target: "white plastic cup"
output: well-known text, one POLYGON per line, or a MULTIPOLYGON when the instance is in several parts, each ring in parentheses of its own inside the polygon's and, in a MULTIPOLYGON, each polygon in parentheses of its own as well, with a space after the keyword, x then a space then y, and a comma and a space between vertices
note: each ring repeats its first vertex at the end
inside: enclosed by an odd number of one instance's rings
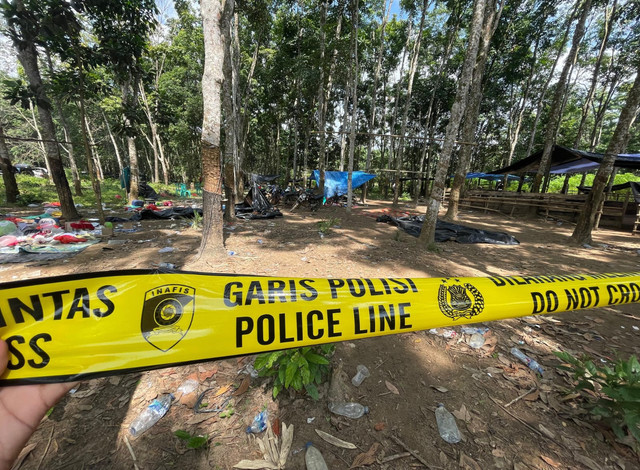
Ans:
POLYGON ((359 387, 364 380, 365 379, 370 376, 370 373, 367 367, 363 365, 358 365, 357 367, 357 371, 356 375, 352 378, 352 384, 357 387, 359 387))

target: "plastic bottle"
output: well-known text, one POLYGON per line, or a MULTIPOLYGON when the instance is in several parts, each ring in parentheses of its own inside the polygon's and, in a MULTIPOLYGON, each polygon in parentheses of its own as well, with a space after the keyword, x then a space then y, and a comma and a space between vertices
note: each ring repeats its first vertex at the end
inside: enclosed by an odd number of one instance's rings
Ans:
POLYGON ((473 333, 470 338, 468 342, 469 346, 475 349, 479 349, 480 348, 484 345, 485 341, 485 339, 483 335, 479 333, 473 333))
POLYGON ((268 418, 268 413, 266 409, 254 417, 252 424, 246 429, 247 434, 248 433, 258 434, 262 432, 267 428, 268 418))
POLYGON ((369 408, 358 403, 352 402, 345 403, 329 403, 329 409, 332 413, 354 419, 358 419, 369 412, 369 408))
POLYGON ((149 406, 132 422, 129 429, 130 433, 133 437, 137 437, 153 426, 156 423, 164 416, 171 406, 172 401, 175 397, 171 394, 169 394, 153 400, 149 406))
POLYGON ((366 378, 370 376, 370 373, 367 367, 363 365, 358 365, 357 368, 357 372, 355 376, 351 380, 353 385, 357 387, 359 387, 366 378))
POLYGON ((536 361, 532 359, 525 354, 517 348, 511 348, 511 353, 517 358, 527 365, 530 369, 542 375, 544 372, 544 368, 536 361))
POLYGON ((442 403, 439 403, 435 411, 436 420, 441 437, 447 442, 453 444, 458 443, 461 439, 460 433, 453 415, 446 409, 442 403))
POLYGON ((320 451, 309 442, 306 446, 307 447, 305 455, 305 462, 307 470, 328 470, 328 467, 320 451))
POLYGON ((483 335, 484 334, 489 331, 489 328, 485 327, 478 327, 462 326, 461 329, 462 333, 469 334, 473 334, 478 333, 483 335))

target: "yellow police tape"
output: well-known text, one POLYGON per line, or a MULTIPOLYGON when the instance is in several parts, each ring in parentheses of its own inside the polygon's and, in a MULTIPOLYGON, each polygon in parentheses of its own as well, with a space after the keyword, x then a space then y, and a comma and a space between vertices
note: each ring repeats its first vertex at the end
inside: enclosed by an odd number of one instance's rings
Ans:
POLYGON ((8 342, 10 354, 8 369, 0 378, 0 384, 63 381, 303 346, 515 317, 640 302, 640 272, 630 273, 469 278, 322 279, 265 277, 132 270, 107 273, 84 274, 0 284, 0 337, 8 342))

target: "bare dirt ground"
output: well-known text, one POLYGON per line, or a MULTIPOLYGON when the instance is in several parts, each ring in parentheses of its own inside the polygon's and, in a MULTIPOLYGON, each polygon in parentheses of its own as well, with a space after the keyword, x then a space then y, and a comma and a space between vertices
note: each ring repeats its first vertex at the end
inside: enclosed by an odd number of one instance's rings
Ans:
MULTIPOLYGON (((631 469, 640 467, 638 456, 617 441, 607 428, 592 420, 569 390, 571 381, 552 352, 561 349, 605 361, 640 353, 640 316, 637 305, 488 323, 487 343, 481 350, 470 349, 463 334, 451 340, 421 332, 339 343, 332 361, 351 376, 359 363, 366 365, 372 373, 359 389, 352 389, 355 398, 371 410, 361 420, 338 419, 327 410, 326 386, 317 402, 305 396, 283 393, 274 402, 267 379, 248 379, 244 372, 253 358, 247 357, 99 379, 81 383, 76 392, 65 397, 42 422, 27 447, 18 468, 31 469, 137 468, 142 469, 191 468, 230 469, 242 459, 262 459, 256 440, 244 433, 254 416, 266 406, 271 418, 295 426, 293 444, 286 468, 304 469, 304 445, 310 440, 322 451, 330 469, 349 469, 357 455, 372 449, 376 460, 367 469, 407 469, 428 467, 435 469, 631 469), (192 408, 196 393, 181 397, 155 426, 127 446, 128 426, 155 396, 175 391, 186 379, 196 379, 200 393, 211 387, 207 400, 210 407, 230 398, 222 413, 198 414, 192 408), (439 436, 433 411, 440 401, 455 414, 464 441, 448 445, 439 436), (509 354, 516 345, 546 367, 541 379, 509 354), (208 437, 208 446, 195 450, 173 435, 177 429, 208 437), (316 428, 357 445, 355 450, 340 449, 319 439, 316 428)), ((625 231, 597 230, 592 248, 567 246, 572 226, 535 218, 511 218, 505 215, 463 211, 459 221, 479 228, 509 232, 522 242, 517 246, 442 244, 439 254, 417 248, 415 239, 394 227, 374 221, 376 216, 392 207, 387 203, 373 202, 348 216, 343 208, 327 207, 315 212, 285 210, 283 219, 242 221, 226 232, 226 248, 236 254, 207 263, 208 271, 283 276, 328 277, 422 277, 589 273, 636 271, 640 269, 640 239, 625 231), (339 226, 320 239, 317 222, 339 217, 339 226)), ((143 221, 138 232, 115 236, 128 241, 123 245, 96 244, 67 262, 0 266, 0 279, 6 281, 79 272, 151 267, 165 261, 189 270, 188 260, 199 244, 199 234, 182 221, 143 221), (158 254, 159 248, 174 246, 174 253, 158 254)))

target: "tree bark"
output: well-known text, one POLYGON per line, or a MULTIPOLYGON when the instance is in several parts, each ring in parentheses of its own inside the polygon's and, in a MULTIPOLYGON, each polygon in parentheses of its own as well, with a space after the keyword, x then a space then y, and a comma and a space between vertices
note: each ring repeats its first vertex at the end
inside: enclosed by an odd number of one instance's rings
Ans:
POLYGON ((428 199, 425 219, 419 239, 420 243, 427 247, 432 247, 435 243, 435 233, 438 214, 445 187, 449 165, 455 142, 466 105, 468 92, 472 79, 473 70, 477 57, 485 7, 485 0, 475 0, 472 22, 470 27, 468 44, 460 78, 458 84, 456 95, 451 111, 451 116, 445 132, 445 137, 440 157, 438 161, 433 187, 428 199))
POLYGON ((615 130, 596 175, 591 189, 589 193, 583 210, 578 218, 577 224, 571 237, 571 241, 577 244, 591 243, 591 233, 594 227, 598 211, 604 199, 604 192, 609 178, 613 171, 616 155, 623 152, 628 142, 629 132, 640 106, 640 66, 636 71, 636 76, 633 86, 627 96, 626 104, 622 110, 615 130))
POLYGON ((37 53, 34 42, 26 40, 19 41, 15 37, 13 41, 18 54, 18 58, 24 70, 37 103, 39 121, 44 144, 52 178, 57 192, 63 217, 68 220, 74 220, 79 218, 65 173, 56 139, 55 127, 51 114, 51 104, 45 92, 37 60, 37 53))
POLYGON ((397 206, 400 193, 400 174, 404 157, 405 135, 407 127, 408 113, 410 107, 412 94, 413 83, 420 51, 422 35, 424 27, 426 10, 429 3, 429 0, 423 0, 420 23, 417 35, 412 52, 410 63, 408 78, 408 82, 403 111, 400 134, 398 145, 398 150, 396 158, 396 166, 394 195, 393 204, 397 206))
POLYGON ((112 132, 105 113, 101 108, 102 115, 105 122, 106 128, 114 149, 119 170, 119 174, 122 174, 123 170, 123 167, 119 149, 114 136, 112 132))
POLYGON ((206 254, 224 254, 223 221, 221 204, 222 196, 221 159, 220 146, 221 112, 221 92, 224 78, 223 73, 224 54, 228 54, 228 39, 224 25, 228 21, 233 10, 233 0, 201 0, 201 10, 204 36, 205 54, 204 72, 202 81, 203 99, 202 158, 204 183, 203 194, 203 233, 199 252, 199 256, 206 254))
MULTIPOLYGON (((237 126, 239 109, 235 106, 234 95, 233 42, 229 41, 224 51, 223 70, 224 81, 223 79, 222 107, 225 117, 223 127, 225 139, 224 140, 224 176, 223 180, 224 192, 227 200, 223 218, 230 222, 235 219, 235 165, 237 160, 238 142, 237 126)), ((220 26, 229 39, 233 36, 233 26, 230 22, 232 15, 223 15, 220 26)), ((231 2, 230 8, 233 8, 233 3, 231 2)))
MULTIPOLYGON (((465 118, 461 133, 461 142, 474 142, 482 96, 482 85, 491 39, 497 28, 504 4, 502 0, 497 13, 492 2, 487 2, 485 16, 484 25, 479 48, 478 56, 473 74, 472 83, 469 93, 469 103, 465 111, 465 118)), ((459 207, 460 194, 466 180, 466 175, 469 169, 473 147, 467 144, 463 144, 459 152, 458 164, 451 189, 447 211, 445 218, 452 220, 457 220, 459 207)))
POLYGON ((542 182, 544 177, 548 178, 551 160, 551 155, 555 142, 561 115, 561 108, 566 90, 565 89, 570 70, 577 57, 579 51, 579 47, 585 32, 585 24, 591 8, 591 0, 585 0, 583 6, 577 5, 582 11, 578 20, 572 42, 572 46, 556 86, 553 100, 550 107, 549 116, 549 121, 546 128, 543 152, 536 175, 533 182, 531 192, 536 193, 541 192, 542 182))
POLYGON ((357 91, 359 71, 358 60, 358 42, 359 0, 353 0, 352 3, 352 64, 350 67, 352 78, 352 90, 351 94, 352 108, 349 150, 347 197, 347 205, 346 209, 348 214, 351 214, 352 209, 353 189, 352 179, 353 175, 355 146, 357 126, 357 119, 358 97, 357 91))
POLYGON ((0 168, 2 171, 3 180, 5 188, 6 202, 11 204, 17 202, 17 196, 20 195, 12 165, 9 151, 5 141, 3 128, 0 123, 0 168))
MULTIPOLYGON (((376 69, 375 69, 371 95, 371 111, 368 128, 370 133, 374 133, 375 131, 377 103, 377 91, 384 52, 384 40, 385 30, 393 1, 394 0, 387 0, 387 2, 381 24, 380 43, 378 47, 376 69)), ((371 168, 372 152, 372 146, 376 136, 369 135, 367 139, 367 150, 365 171, 369 172, 371 168)), ((367 182, 363 185, 362 202, 366 204, 369 183, 367 182)))

